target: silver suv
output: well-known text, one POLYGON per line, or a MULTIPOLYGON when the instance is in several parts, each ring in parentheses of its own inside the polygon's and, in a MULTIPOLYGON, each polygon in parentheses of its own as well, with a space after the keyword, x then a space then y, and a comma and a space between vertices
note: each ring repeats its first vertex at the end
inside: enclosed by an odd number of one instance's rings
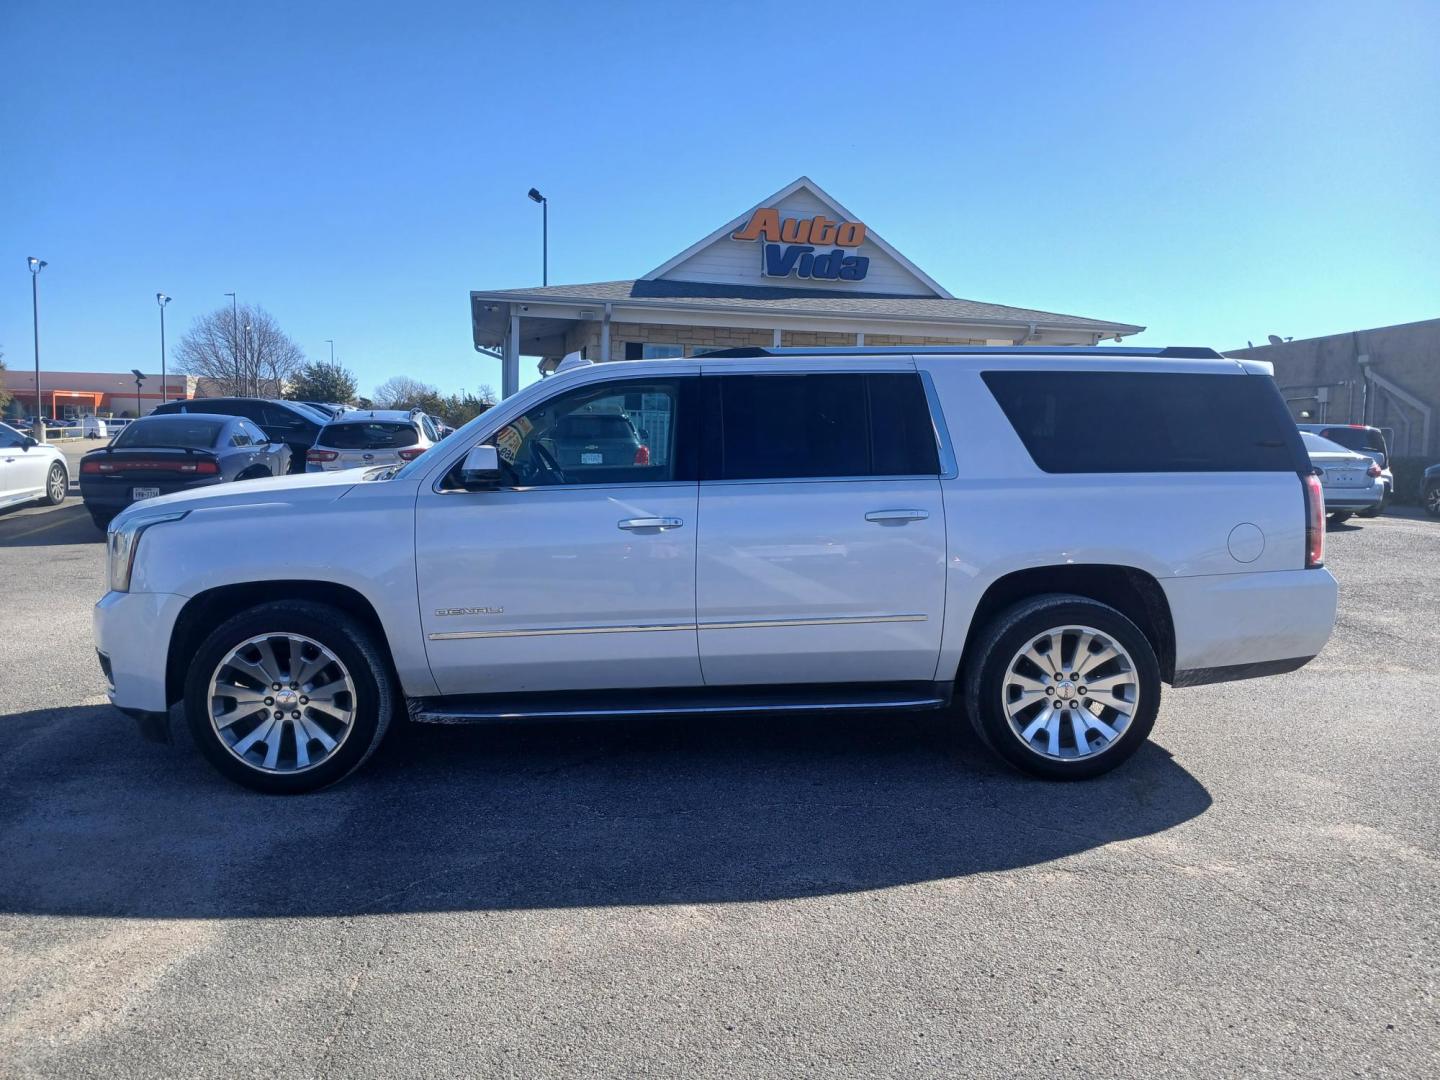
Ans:
POLYGON ((349 411, 342 413, 323 426, 306 455, 306 472, 324 472, 363 467, 404 464, 413 460, 440 440, 441 436, 431 417, 417 409, 349 411))

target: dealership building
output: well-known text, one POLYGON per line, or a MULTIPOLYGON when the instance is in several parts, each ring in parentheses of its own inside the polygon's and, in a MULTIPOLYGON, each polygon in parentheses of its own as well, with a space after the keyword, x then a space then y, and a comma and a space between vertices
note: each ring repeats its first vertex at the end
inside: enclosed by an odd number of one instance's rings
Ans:
POLYGON ((801 177, 637 279, 471 292, 470 299, 474 347, 502 360, 502 394, 518 390, 520 356, 538 357, 541 374, 549 373, 570 352, 601 362, 697 355, 726 348, 941 345, 1093 345, 1139 333, 1143 326, 957 298, 807 177, 801 177))

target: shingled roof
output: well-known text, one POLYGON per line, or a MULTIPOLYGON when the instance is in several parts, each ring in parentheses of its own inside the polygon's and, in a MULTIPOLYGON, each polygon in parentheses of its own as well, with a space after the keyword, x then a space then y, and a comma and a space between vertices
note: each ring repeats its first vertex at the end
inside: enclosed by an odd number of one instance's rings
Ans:
POLYGON ((619 302, 659 307, 681 306, 738 312, 747 311, 804 314, 847 314, 880 318, 887 316, 1002 324, 1060 326, 1104 334, 1138 334, 1144 327, 1051 312, 963 299, 820 290, 643 279, 474 292, 473 297, 505 302, 536 301, 592 303, 619 302))

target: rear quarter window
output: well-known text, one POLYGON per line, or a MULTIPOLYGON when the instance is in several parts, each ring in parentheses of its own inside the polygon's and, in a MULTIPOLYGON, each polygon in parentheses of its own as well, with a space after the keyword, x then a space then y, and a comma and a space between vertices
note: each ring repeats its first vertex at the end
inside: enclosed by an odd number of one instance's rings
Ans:
POLYGON ((981 376, 1038 467, 1049 473, 1226 472, 1306 471, 1310 467, 1299 434, 1272 379, 1255 375, 1145 372, 1025 371, 989 371, 981 376))

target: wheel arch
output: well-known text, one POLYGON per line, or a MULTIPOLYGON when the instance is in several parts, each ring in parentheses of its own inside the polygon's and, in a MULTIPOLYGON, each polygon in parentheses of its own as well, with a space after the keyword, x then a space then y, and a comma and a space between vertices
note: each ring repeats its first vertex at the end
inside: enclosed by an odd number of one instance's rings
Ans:
POLYGON ((1173 680, 1175 661, 1175 633, 1172 613, 1163 589, 1154 575, 1134 567, 1109 564, 1069 564, 1021 569, 1003 575, 990 584, 982 595, 971 617, 958 669, 962 671, 984 628, 1001 612, 1014 604, 1034 596, 1050 593, 1074 594, 1114 607, 1138 626, 1154 648, 1163 681, 1173 680))
POLYGON ((166 668, 166 697, 170 705, 182 700, 189 663, 203 640, 220 622, 241 611, 272 601, 297 600, 327 604, 346 612, 366 626, 389 660, 394 674, 394 660, 384 627, 374 607, 364 595, 351 587, 331 582, 283 579, 223 585, 195 594, 181 609, 170 637, 166 668))

